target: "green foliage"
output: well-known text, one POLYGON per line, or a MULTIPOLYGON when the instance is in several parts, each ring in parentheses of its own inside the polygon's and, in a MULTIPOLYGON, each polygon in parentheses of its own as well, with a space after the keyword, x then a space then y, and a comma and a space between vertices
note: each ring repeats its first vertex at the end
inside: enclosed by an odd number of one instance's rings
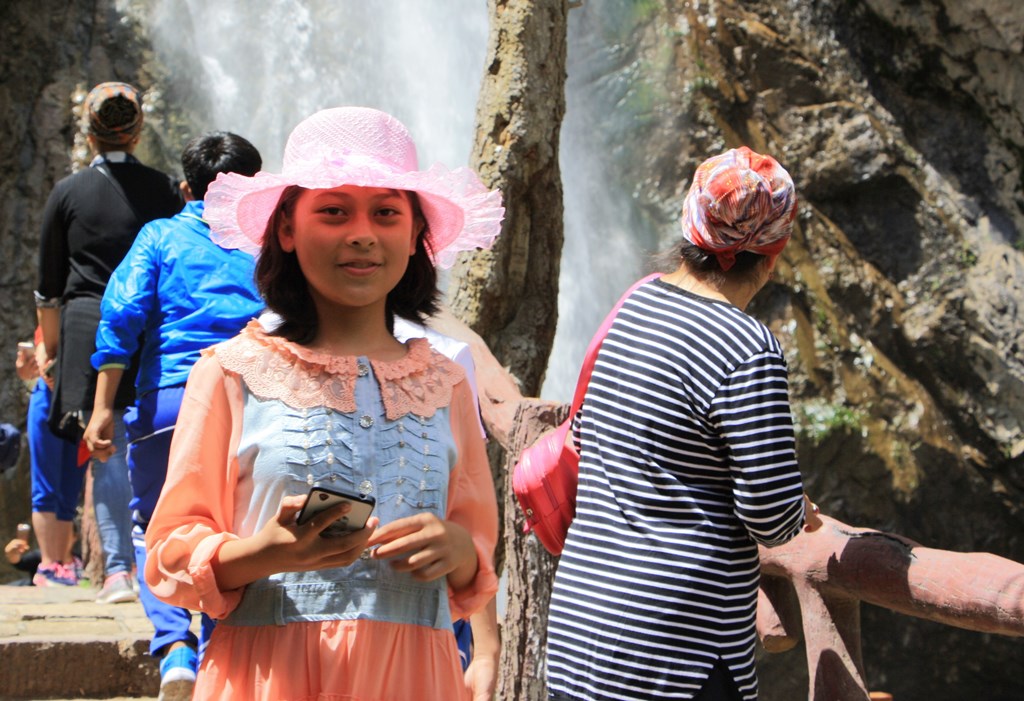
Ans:
POLYGON ((632 7, 632 21, 636 24, 644 23, 650 21, 658 13, 663 4, 657 0, 633 0, 632 7))
POLYGON ((976 252, 967 246, 964 246, 961 251, 961 261, 964 266, 968 268, 973 267, 978 263, 978 256, 976 252))
POLYGON ((624 107, 632 114, 638 116, 650 116, 654 109, 655 105, 659 100, 662 97, 648 81, 638 81, 631 86, 624 99, 624 107))
POLYGON ((701 74, 696 76, 686 84, 686 90, 696 92, 713 91, 718 89, 717 81, 709 74, 701 74))
POLYGON ((844 405, 832 404, 824 402, 815 401, 801 404, 797 409, 795 418, 797 435, 818 445, 831 435, 837 432, 852 433, 861 432, 863 425, 863 416, 861 412, 844 405))
POLYGON ((629 45, 634 41, 638 28, 653 21, 662 9, 662 4, 653 0, 612 0, 602 5, 602 10, 596 17, 600 24, 601 32, 607 42, 612 45, 623 44, 629 45))

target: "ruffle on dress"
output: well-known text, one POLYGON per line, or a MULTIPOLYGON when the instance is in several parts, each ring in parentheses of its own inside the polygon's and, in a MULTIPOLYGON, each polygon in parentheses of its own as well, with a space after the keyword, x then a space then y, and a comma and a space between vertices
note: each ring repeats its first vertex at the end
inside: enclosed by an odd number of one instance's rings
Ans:
MULTIPOLYGON (((276 399, 294 408, 328 407, 343 413, 356 412, 355 391, 356 380, 365 369, 355 356, 337 356, 317 352, 278 336, 268 335, 257 321, 252 321, 233 339, 204 350, 203 355, 214 355, 225 370, 238 374, 252 393, 261 399, 276 399)), ((450 405, 454 387, 465 378, 465 372, 459 365, 433 350, 425 338, 414 338, 407 342, 408 354, 398 361, 368 361, 380 386, 386 418, 393 421, 409 413, 430 418, 439 409, 450 405)))

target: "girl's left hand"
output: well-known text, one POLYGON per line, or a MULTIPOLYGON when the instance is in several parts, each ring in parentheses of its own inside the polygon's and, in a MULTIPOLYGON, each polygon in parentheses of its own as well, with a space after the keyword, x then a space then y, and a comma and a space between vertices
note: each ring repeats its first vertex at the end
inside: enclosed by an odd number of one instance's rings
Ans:
POLYGON ((390 559, 392 568, 401 572, 409 572, 418 581, 431 581, 447 575, 451 587, 458 589, 470 583, 475 576, 478 564, 476 550, 469 532, 458 523, 442 520, 432 513, 423 513, 417 515, 399 519, 377 529, 368 541, 375 559, 390 559))

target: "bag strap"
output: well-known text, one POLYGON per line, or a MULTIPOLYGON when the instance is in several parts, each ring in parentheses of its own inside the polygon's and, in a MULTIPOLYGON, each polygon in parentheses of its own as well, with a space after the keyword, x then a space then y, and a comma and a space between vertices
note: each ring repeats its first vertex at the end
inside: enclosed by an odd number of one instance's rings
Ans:
POLYGON ((599 350, 619 310, 627 298, 640 286, 653 279, 661 277, 662 273, 653 273, 635 282, 619 299, 605 318, 588 346, 581 369, 569 415, 570 422, 582 406, 585 394, 599 350))
POLYGON ((106 160, 94 166, 94 169, 98 171, 107 178, 117 193, 128 207, 137 221, 140 228, 145 222, 131 201, 126 194, 123 188, 117 179, 113 175, 107 167, 106 160))

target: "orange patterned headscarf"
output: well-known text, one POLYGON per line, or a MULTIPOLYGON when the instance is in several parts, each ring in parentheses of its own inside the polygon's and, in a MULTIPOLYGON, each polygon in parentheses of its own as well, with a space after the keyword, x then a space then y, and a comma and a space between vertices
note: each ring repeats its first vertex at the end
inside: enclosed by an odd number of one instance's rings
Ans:
POLYGON ((137 135, 142 126, 143 116, 141 98, 135 87, 121 82, 105 82, 94 87, 86 97, 84 108, 88 132, 103 142, 114 144, 127 144, 137 135))
POLYGON ((697 247, 715 255, 722 270, 727 271, 734 265, 736 254, 745 251, 766 255, 775 255, 782 251, 792 232, 792 223, 796 214, 796 196, 793 182, 787 171, 772 157, 758 154, 745 146, 706 160, 696 169, 693 182, 684 202, 681 222, 684 237, 697 247))

